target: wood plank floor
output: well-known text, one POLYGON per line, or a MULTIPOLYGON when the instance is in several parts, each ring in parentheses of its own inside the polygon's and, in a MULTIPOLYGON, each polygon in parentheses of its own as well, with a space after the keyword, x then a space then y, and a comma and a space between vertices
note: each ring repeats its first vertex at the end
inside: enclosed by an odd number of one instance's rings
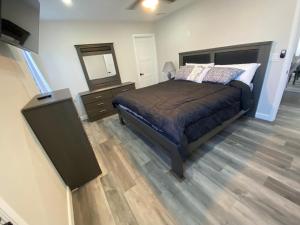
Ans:
POLYGON ((130 225, 158 225, 162 224, 195 225, 205 224, 236 225, 300 225, 300 93, 287 93, 280 108, 277 120, 273 124, 253 119, 243 118, 232 125, 196 151, 185 165, 186 180, 180 181, 170 174, 168 165, 163 161, 152 151, 155 147, 146 143, 125 126, 120 125, 117 116, 113 116, 101 121, 84 124, 103 172, 101 176, 73 193, 73 202, 76 225, 130 225))

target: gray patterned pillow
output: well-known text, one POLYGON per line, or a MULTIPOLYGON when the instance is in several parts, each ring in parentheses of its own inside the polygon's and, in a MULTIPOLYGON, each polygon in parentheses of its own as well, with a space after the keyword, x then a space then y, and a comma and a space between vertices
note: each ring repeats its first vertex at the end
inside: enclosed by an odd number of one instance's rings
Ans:
POLYGON ((190 65, 186 65, 188 66, 181 66, 179 70, 177 71, 175 76, 175 80, 187 80, 187 79, 193 70, 194 68, 194 66, 190 65))
POLYGON ((246 71, 244 70, 235 68, 225 67, 213 67, 207 74, 203 80, 205 82, 209 82, 220 83, 225 85, 236 78, 244 72, 246 71))

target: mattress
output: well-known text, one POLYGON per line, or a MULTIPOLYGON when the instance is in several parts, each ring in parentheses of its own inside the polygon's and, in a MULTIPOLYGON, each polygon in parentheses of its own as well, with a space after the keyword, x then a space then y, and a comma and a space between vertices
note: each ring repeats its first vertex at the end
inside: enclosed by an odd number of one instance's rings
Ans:
POLYGON ((113 103, 115 107, 119 106, 126 110, 171 140, 174 144, 179 144, 186 140, 192 142, 222 123, 235 115, 250 104, 244 100, 252 95, 245 95, 244 88, 249 90, 245 92, 251 93, 250 88, 235 82, 231 85, 226 85, 211 83, 204 83, 200 84, 190 81, 176 80, 172 80, 148 87, 123 93, 114 98, 113 103))

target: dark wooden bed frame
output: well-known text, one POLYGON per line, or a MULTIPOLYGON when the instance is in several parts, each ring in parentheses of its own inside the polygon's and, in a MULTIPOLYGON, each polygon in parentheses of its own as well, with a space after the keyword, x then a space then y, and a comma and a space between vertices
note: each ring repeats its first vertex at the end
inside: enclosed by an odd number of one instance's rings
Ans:
POLYGON ((184 177, 183 163, 192 152, 194 150, 200 147, 204 143, 221 131, 233 122, 245 114, 254 118, 256 112, 269 60, 272 44, 272 42, 261 42, 259 43, 255 43, 209 49, 204 50, 180 53, 179 56, 180 65, 185 65, 185 63, 208 63, 213 62, 217 65, 252 63, 260 63, 261 65, 257 71, 253 80, 254 87, 253 92, 254 103, 252 108, 247 111, 241 111, 236 115, 223 123, 195 141, 189 144, 186 137, 181 141, 180 145, 175 144, 163 135, 145 123, 122 108, 117 106, 119 116, 121 124, 127 124, 140 134, 156 145, 160 146, 163 151, 168 155, 171 161, 171 171, 180 178, 184 177), (185 155, 179 154, 184 151, 185 155))

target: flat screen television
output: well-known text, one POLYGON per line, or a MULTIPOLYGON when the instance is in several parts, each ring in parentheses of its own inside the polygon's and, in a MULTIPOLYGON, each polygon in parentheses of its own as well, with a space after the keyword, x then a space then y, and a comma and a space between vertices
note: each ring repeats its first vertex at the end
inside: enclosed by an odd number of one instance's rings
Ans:
POLYGON ((0 40, 7 43, 11 44, 24 49, 38 53, 39 43, 39 33, 40 11, 40 5, 39 0, 0 0, 0 16, 1 20, 0 27, 0 40))

